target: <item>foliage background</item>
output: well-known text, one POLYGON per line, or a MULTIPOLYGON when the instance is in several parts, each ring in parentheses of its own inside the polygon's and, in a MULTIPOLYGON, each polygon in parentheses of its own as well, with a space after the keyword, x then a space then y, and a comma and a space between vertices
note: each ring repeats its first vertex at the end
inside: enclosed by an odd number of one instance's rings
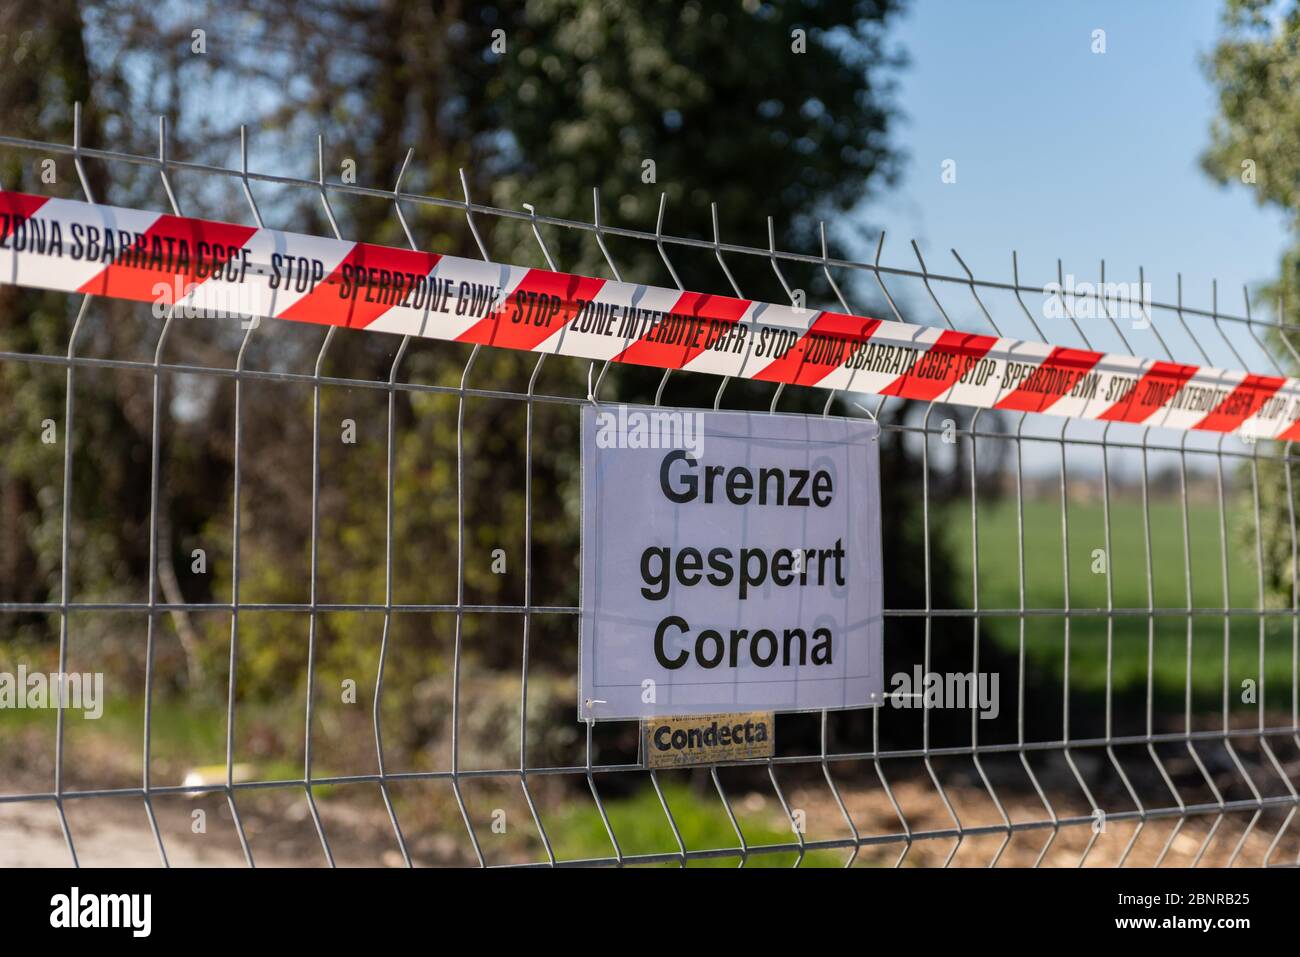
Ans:
MULTIPOLYGON (((324 133, 326 176, 337 179, 350 162, 360 184, 392 185, 410 148, 415 151, 403 190, 459 198, 461 168, 476 201, 590 221, 599 187, 604 221, 652 229, 664 193, 671 232, 710 237, 715 203, 721 236, 762 247, 771 215, 781 248, 817 249, 817 221, 838 219, 889 183, 896 169, 892 80, 905 61, 886 41, 897 0, 725 4, 540 0, 519 4, 341 0, 285 7, 252 0, 165 6, 126 1, 23 0, 0 11, 0 29, 18 68, 0 72, 0 110, 12 135, 68 142, 74 101, 84 102, 84 144, 146 154, 157 150, 156 115, 167 117, 169 157, 237 165, 240 125, 247 126, 252 168, 314 177, 316 132, 324 133)), ((146 372, 106 369, 76 373, 70 597, 78 601, 141 601, 147 598, 152 377, 146 372)), ((163 376, 158 586, 166 603, 232 600, 233 385, 229 379, 163 376), (204 549, 207 568, 196 572, 194 549, 204 549)), ((244 386, 240 603, 304 603, 310 601, 312 390, 304 385, 250 381, 244 386)), ((317 601, 328 603, 384 602, 387 396, 378 390, 322 388, 317 601), (339 442, 342 420, 356 421, 357 445, 339 442)), ((38 423, 64 420, 62 370, 11 361, 0 368, 7 417, 0 471, 0 595, 29 603, 59 599, 62 446, 41 444, 38 423)), ((395 405, 393 600, 398 603, 455 603, 457 395, 397 391, 395 405)), ((523 600, 525 404, 503 398, 464 401, 465 604, 518 606, 523 600), (508 574, 492 573, 495 548, 505 549, 508 574)), ((540 404, 534 408, 532 598, 537 606, 577 604, 577 408, 540 404)), ((407 755, 446 751, 453 614, 395 614, 383 707, 393 715, 385 745, 407 755)), ((242 611, 237 689, 242 713, 300 709, 307 693, 308 616, 242 611)), ((224 704, 231 627, 228 612, 190 611, 161 618, 154 695, 193 707, 224 704)), ((518 616, 470 614, 462 621, 467 683, 476 687, 486 746, 501 751, 500 726, 517 703, 522 623, 518 616)), ((322 721, 340 681, 353 678, 366 705, 374 687, 383 616, 356 612, 319 615, 315 647, 322 721)), ((894 436, 885 457, 894 499, 886 510, 892 606, 921 605, 914 453, 894 436)), ((535 616, 530 653, 539 742, 556 723, 570 728, 576 637, 571 616, 535 616)), ((0 349, 63 354, 73 318, 71 297, 0 289, 0 349)), ((127 687, 143 693, 143 616, 105 613, 80 618, 73 644, 127 687)), ((152 359, 160 325, 138 306, 96 301, 77 346, 78 354, 152 359)), ((246 367, 310 373, 321 351, 321 331, 275 326, 251 337, 246 367)), ((325 376, 387 380, 398 339, 341 332, 320 361, 325 376)), ((165 209, 166 197, 155 169, 87 161, 87 177, 98 201, 165 209)), ((167 360, 230 367, 242 333, 216 324, 178 324, 164 348, 167 360)), ((250 215, 233 179, 173 175, 183 212, 247 222, 250 215)), ((313 191, 254 186, 267 225, 323 234, 331 228, 313 191)), ((400 380, 457 387, 470 352, 457 344, 418 342, 401 359, 400 380)), ((426 249, 479 256, 462 214, 408 203, 411 230, 426 249)), ((405 239, 389 203, 333 197, 342 235, 403 246, 405 239)), ((478 225, 495 261, 546 265, 528 225, 480 215, 478 225)), ((466 378, 468 386, 524 392, 535 357, 487 348, 466 378)), ((49 657, 57 647, 56 618, 6 615, 3 646, 13 657, 49 657)), ((80 196, 72 163, 57 158, 58 183, 41 184, 33 155, 9 151, 0 160, 4 187, 80 196)), ((562 270, 607 276, 609 267, 588 234, 548 228, 544 238, 562 270)), ((671 282, 653 244, 608 241, 624 279, 671 282)), ((747 296, 784 298, 766 259, 734 256, 728 265, 747 296)), ((585 396, 589 364, 552 359, 536 384, 541 393, 585 396)), ((732 291, 712 255, 675 255, 674 266, 687 288, 732 291)), ((632 368, 612 370, 603 395, 650 401, 661 374, 632 368)), ((719 380, 677 376, 663 397, 668 404, 711 405, 719 380)), ((733 382, 728 406, 766 408, 771 387, 733 382)), ((787 278, 816 302, 829 295, 818 273, 789 269, 787 278)), ((782 408, 820 412, 824 397, 790 390, 782 408)), ((369 708, 354 708, 357 734, 362 745, 369 708)), ((935 581, 945 582, 943 552, 935 551, 935 581)))

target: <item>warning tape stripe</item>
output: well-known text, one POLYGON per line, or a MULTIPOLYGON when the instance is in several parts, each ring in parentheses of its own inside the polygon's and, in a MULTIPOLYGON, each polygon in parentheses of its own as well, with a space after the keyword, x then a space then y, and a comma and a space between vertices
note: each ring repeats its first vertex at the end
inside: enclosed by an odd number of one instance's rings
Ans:
POLYGON ((240 251, 257 230, 251 227, 209 222, 165 214, 159 216, 146 231, 136 234, 135 242, 125 247, 119 246, 112 262, 90 280, 83 282, 77 291, 112 298, 151 302, 156 296, 157 283, 165 282, 180 290, 203 282, 221 270, 225 262, 238 260, 240 251), (153 260, 155 248, 168 268, 160 271, 144 265, 153 260), (194 251, 192 256, 180 255, 185 250, 194 251))
POLYGON ((1286 384, 1286 378, 1250 374, 1210 413, 1193 428, 1221 432, 1234 432, 1248 419, 1253 417, 1273 395, 1286 384))
POLYGON ((342 259, 319 286, 281 312, 276 318, 355 328, 366 328, 401 300, 410 282, 406 277, 430 276, 441 257, 437 255, 358 242, 342 259), (377 294, 368 300, 361 297, 340 297, 337 289, 371 275, 390 278, 377 287, 377 294))
POLYGON ((832 371, 814 360, 817 350, 823 353, 844 348, 846 344, 857 344, 868 340, 882 322, 873 318, 859 317, 833 312, 821 312, 814 319, 807 330, 784 356, 774 360, 754 374, 753 378, 760 380, 812 386, 821 383, 832 371))
POLYGON ((944 330, 930 347, 911 367, 907 372, 881 390, 881 394, 921 400, 937 400, 956 385, 998 342, 994 337, 944 330))
MULTIPOLYGON (((581 308, 580 303, 589 302, 598 294, 605 280, 534 269, 527 272, 519 283, 502 298, 502 303, 464 333, 456 337, 457 341, 531 351, 573 319, 581 308), (519 309, 517 317, 509 305, 513 300, 519 309)), ((474 309, 472 301, 467 308, 474 309)))
POLYGON ((1300 439, 1300 380, 1166 362, 695 292, 669 289, 123 208, 0 191, 0 283, 156 303, 164 296, 180 315, 256 316, 539 352, 970 406, 1221 433, 1238 432, 1257 438, 1300 439))
POLYGON ((681 369, 706 351, 709 341, 728 334, 742 318, 751 305, 749 301, 729 297, 684 291, 677 302, 669 311, 670 319, 644 331, 639 338, 616 356, 614 361, 681 369))
POLYGON ((1036 369, 1025 372, 1022 383, 996 403, 996 408, 1011 411, 1027 411, 1042 412, 1047 410, 1069 392, 1083 376, 1090 372, 1103 357, 1103 353, 1062 347, 1055 347, 1036 369))

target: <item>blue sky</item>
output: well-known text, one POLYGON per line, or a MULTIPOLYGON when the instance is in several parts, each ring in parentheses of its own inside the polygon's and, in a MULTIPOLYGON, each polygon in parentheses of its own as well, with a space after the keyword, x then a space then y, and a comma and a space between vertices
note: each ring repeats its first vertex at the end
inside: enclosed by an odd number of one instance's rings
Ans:
POLYGON ((1054 277, 1056 257, 1078 278, 1094 279, 1104 256, 1109 280, 1135 280, 1142 264, 1156 300, 1173 301, 1175 274, 1182 270, 1186 304, 1209 306, 1211 278, 1219 279, 1221 309, 1241 313, 1242 284, 1266 281, 1274 274, 1288 235, 1283 214, 1257 205, 1246 186, 1220 187, 1200 170, 1197 159, 1207 144, 1216 100, 1199 61, 1220 35, 1221 0, 986 0, 915 0, 892 34, 912 60, 900 78, 898 104, 905 115, 895 140, 909 152, 900 183, 864 207, 867 221, 890 231, 884 263, 916 265, 906 241, 916 238, 934 271, 957 272, 949 247, 955 247, 980 278, 1010 279, 1010 250, 1019 250, 1022 281, 1041 284, 1054 277), (956 160, 957 183, 941 183, 941 163, 956 160), (1106 31, 1106 53, 1091 53, 1092 30, 1106 31))

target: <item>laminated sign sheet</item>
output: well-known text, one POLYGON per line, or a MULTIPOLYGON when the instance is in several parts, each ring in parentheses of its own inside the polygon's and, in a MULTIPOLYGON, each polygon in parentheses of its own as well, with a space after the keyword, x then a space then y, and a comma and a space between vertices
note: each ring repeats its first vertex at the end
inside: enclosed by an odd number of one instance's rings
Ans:
POLYGON ((756 711, 831 709, 880 705, 883 691, 883 613, 878 426, 866 420, 588 405, 583 412, 583 528, 579 713, 584 721, 756 711))

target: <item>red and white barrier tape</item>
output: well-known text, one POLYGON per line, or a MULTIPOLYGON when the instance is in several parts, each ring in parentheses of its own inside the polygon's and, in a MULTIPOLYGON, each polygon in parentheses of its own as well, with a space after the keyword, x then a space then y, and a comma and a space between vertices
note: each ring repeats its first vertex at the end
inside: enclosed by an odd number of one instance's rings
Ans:
POLYGON ((872 394, 963 405, 1289 440, 1300 438, 1300 381, 1085 350, 588 277, 0 190, 0 283, 172 305, 182 314, 273 318, 872 394))

